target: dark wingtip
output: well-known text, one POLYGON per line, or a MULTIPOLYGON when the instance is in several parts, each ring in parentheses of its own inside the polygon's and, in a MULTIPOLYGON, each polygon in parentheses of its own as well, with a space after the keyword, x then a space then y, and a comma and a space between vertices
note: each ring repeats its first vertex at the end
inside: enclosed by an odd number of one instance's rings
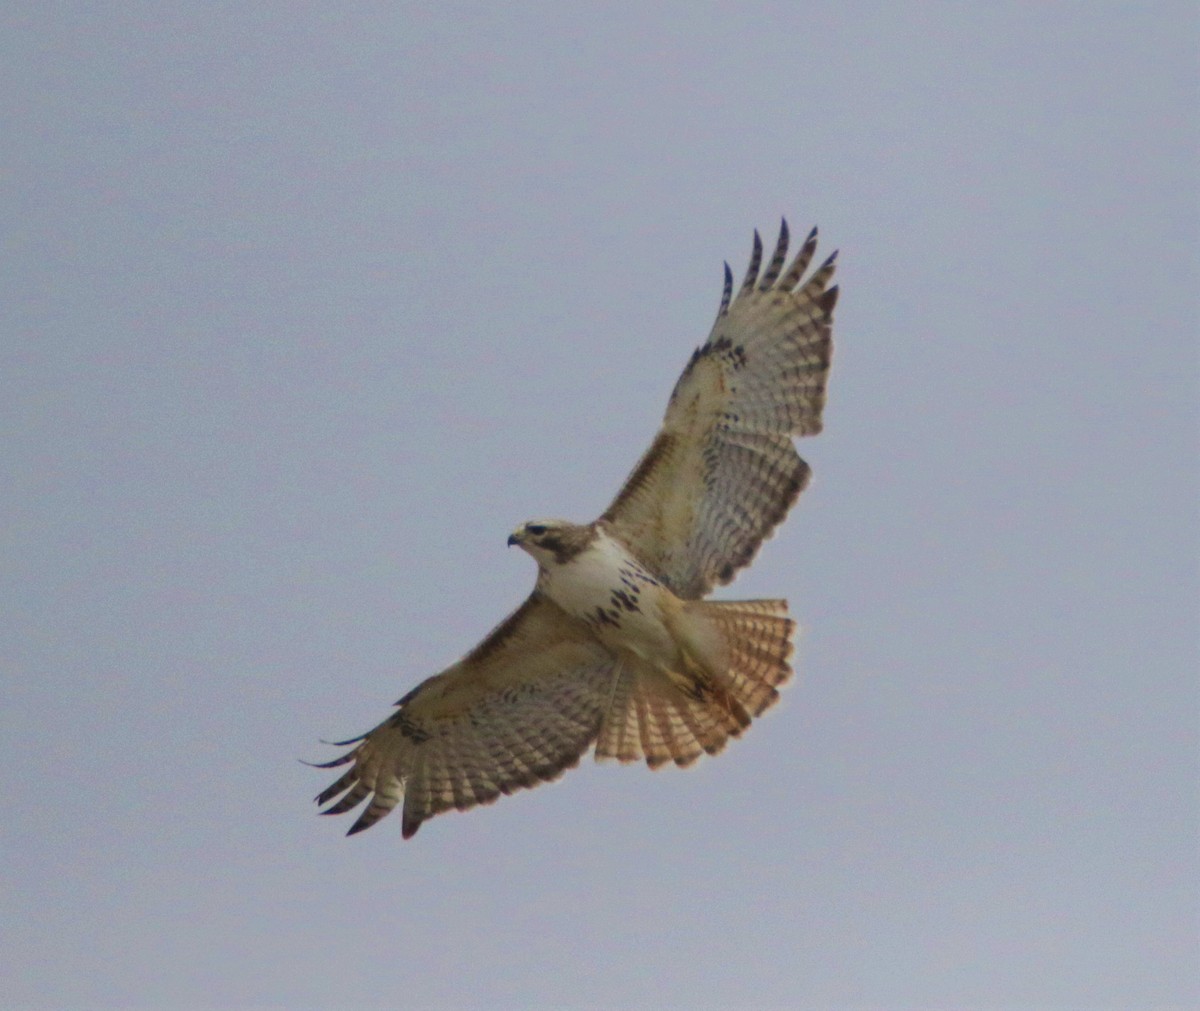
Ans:
POLYGON ((756 228, 753 234, 753 243, 750 261, 740 289, 739 296, 749 293, 757 283, 763 250, 761 236, 756 228))
POLYGON ((726 260, 724 263, 724 278, 722 295, 718 311, 718 317, 723 316, 728 312, 732 296, 733 276, 731 268, 726 260))
POLYGON ((320 738, 320 743, 325 745, 337 747, 346 747, 357 744, 365 739, 366 733, 343 741, 328 741, 320 738))
POLYGON ((316 763, 301 759, 297 760, 306 767, 321 769, 329 769, 344 765, 351 761, 354 756, 353 752, 336 757, 337 758, 324 762, 316 763))
POLYGON ((351 836, 359 833, 371 827, 389 812, 387 810, 381 811, 372 804, 369 804, 362 812, 351 827, 347 830, 346 835, 351 836))

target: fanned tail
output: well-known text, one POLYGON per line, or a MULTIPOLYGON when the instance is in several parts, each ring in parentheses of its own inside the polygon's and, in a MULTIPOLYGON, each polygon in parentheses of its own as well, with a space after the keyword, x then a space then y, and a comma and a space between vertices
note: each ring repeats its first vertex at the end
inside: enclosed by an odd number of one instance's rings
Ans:
POLYGON ((696 655, 692 671, 667 674, 627 663, 617 672, 610 703, 595 748, 596 758, 630 762, 644 760, 654 769, 670 761, 680 766, 690 765, 702 754, 715 754, 779 699, 778 687, 791 677, 790 661, 794 623, 788 618, 786 600, 729 601, 687 601, 684 615, 694 634, 688 637, 696 655))
POLYGON ((792 676, 791 661, 795 624, 787 615, 787 602, 783 600, 754 600, 729 602, 689 602, 689 610, 698 611, 719 631, 728 649, 727 674, 733 695, 754 716, 759 716, 779 700, 778 688, 792 676))

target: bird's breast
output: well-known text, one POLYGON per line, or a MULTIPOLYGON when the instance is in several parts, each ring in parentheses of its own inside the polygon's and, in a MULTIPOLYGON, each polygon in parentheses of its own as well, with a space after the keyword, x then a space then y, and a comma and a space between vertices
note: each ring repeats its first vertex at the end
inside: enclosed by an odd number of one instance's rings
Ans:
POLYGON ((547 566, 540 582, 542 591, 563 609, 586 623, 602 641, 616 649, 629 649, 641 655, 668 648, 671 639, 663 620, 663 609, 670 592, 618 543, 605 536, 599 536, 590 547, 566 563, 547 566))

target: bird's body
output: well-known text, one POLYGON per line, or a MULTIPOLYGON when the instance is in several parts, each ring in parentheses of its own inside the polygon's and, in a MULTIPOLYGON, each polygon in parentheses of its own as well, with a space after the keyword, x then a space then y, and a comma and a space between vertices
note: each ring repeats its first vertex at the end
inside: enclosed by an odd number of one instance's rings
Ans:
POLYGON ((593 745, 597 758, 689 765, 703 753, 714 754, 778 699, 777 687, 790 677, 793 626, 784 600, 720 602, 701 599, 717 584, 729 582, 786 514, 808 481, 809 469, 796 453, 790 437, 819 432, 831 351, 833 256, 801 285, 815 247, 815 230, 784 272, 788 236, 785 222, 774 255, 760 277, 761 247, 757 233, 750 267, 735 300, 729 270, 716 324, 707 342, 694 353, 675 386, 659 433, 608 509, 590 525, 539 519, 522 524, 509 538, 538 562, 537 582, 528 599, 462 660, 418 685, 397 703, 397 711, 324 768, 352 764, 348 771, 317 798, 321 804, 338 798, 323 814, 340 814, 370 799, 350 832, 361 831, 404 802, 403 834, 409 838, 426 818, 452 808, 462 810, 556 777, 593 745))
MULTIPOLYGON (((568 615, 583 622, 624 668, 661 687, 674 686, 695 698, 715 692, 727 697, 728 648, 721 633, 705 613, 713 606, 682 601, 644 566, 607 528, 603 521, 583 527, 562 521, 534 521, 519 529, 509 540, 527 550, 539 564, 537 590, 568 615), (569 554, 558 546, 565 542, 579 545, 569 554)), ((740 712, 736 704, 727 702, 725 708, 740 712)))
POLYGON ((600 524, 579 526, 561 521, 543 521, 526 524, 509 542, 518 544, 538 562, 537 590, 568 614, 582 621, 602 643, 617 655, 628 653, 644 657, 660 655, 670 649, 672 638, 667 626, 667 612, 678 605, 677 598, 631 554, 627 548, 600 524), (571 553, 545 548, 542 543, 560 544, 566 538, 574 538, 579 547, 571 553), (548 530, 541 538, 528 533, 529 528, 548 530))

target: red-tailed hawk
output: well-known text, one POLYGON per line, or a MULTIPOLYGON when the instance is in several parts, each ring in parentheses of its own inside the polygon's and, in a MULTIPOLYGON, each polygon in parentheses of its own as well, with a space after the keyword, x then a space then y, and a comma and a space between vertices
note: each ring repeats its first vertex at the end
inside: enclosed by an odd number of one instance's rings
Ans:
POLYGON ((364 736, 340 743, 354 749, 320 767, 351 767, 316 798, 326 814, 342 814, 369 800, 348 834, 368 828, 403 801, 402 835, 408 839, 427 818, 451 809, 463 810, 558 777, 594 745, 596 758, 688 766, 703 753, 716 754, 778 699, 777 687, 791 677, 792 625, 785 600, 703 601, 715 584, 727 584, 783 519, 808 481, 811 471, 793 447, 792 437, 819 433, 831 355, 832 314, 839 289, 830 286, 836 253, 804 280, 816 247, 815 229, 785 271, 789 232, 784 221, 773 256, 760 276, 762 244, 756 231, 749 269, 735 299, 728 263, 720 308, 708 341, 694 352, 672 392, 661 429, 609 508, 590 525, 542 519, 521 524, 508 538, 538 562, 537 584, 526 601, 459 662, 408 691, 388 718, 364 736))

